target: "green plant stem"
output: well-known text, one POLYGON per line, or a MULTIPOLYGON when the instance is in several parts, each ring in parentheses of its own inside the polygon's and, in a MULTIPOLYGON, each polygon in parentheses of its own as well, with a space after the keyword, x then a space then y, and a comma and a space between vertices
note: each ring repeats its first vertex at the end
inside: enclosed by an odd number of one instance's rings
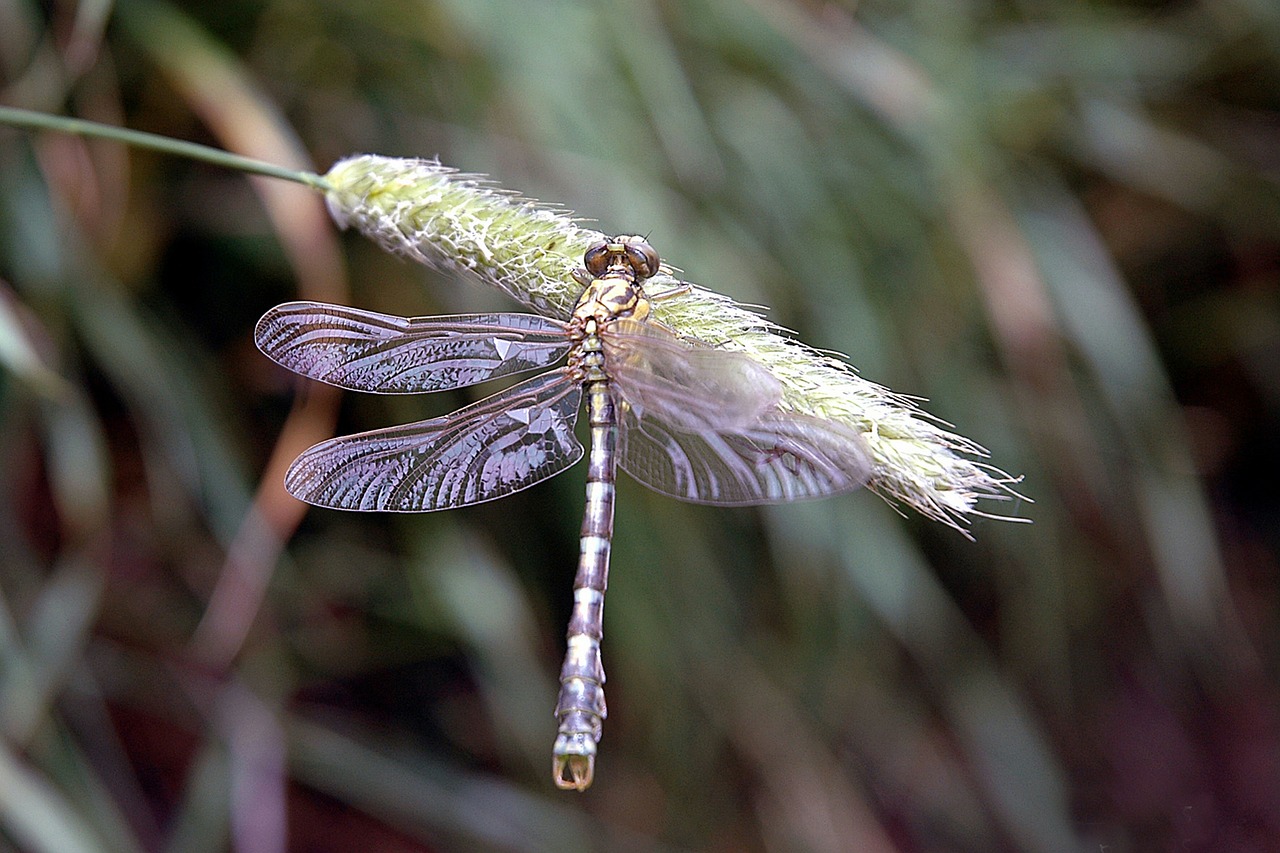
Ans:
POLYGON ((262 161, 237 155, 214 148, 150 133, 122 128, 90 121, 0 106, 0 124, 19 128, 49 130, 115 141, 130 145, 188 158, 247 173, 292 181, 323 191, 331 190, 329 182, 317 174, 289 169, 262 161))

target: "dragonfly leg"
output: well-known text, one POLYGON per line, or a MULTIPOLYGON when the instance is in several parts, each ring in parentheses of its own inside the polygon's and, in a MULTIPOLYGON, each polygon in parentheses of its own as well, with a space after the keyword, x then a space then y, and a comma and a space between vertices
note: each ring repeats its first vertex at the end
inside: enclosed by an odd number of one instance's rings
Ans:
POLYGON ((687 294, 692 291, 692 285, 687 282, 682 281, 668 289, 658 292, 645 292, 650 301, 663 301, 675 297, 687 294))

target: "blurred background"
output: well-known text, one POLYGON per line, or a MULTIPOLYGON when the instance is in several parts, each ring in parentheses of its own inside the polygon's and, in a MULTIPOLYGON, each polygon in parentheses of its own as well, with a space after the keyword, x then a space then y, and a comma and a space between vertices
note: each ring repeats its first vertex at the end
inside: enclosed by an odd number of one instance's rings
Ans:
POLYGON ((0 103, 130 126, 320 172, 350 152, 432 157, 593 219, 604 232, 641 232, 691 280, 755 304, 813 346, 844 352, 865 377, 908 395, 985 447, 1033 501, 983 506, 1034 524, 976 519, 972 540, 863 494, 756 511, 685 506, 621 482, 604 651, 611 703, 594 788, 582 795, 555 791, 549 778, 555 694, 582 510, 582 468, 497 503, 415 518, 305 510, 279 488, 283 469, 302 447, 331 435, 442 414, 473 398, 466 392, 397 399, 335 393, 296 380, 255 352, 252 325, 273 303, 313 297, 404 315, 518 308, 472 282, 436 275, 333 227, 314 191, 111 144, 0 130, 0 846, 19 851, 658 850, 777 851, 1280 851, 1277 547, 1280 518, 1280 5, 1260 0, 1065 2, 1061 0, 657 0, 260 0, 0 1, 0 103))

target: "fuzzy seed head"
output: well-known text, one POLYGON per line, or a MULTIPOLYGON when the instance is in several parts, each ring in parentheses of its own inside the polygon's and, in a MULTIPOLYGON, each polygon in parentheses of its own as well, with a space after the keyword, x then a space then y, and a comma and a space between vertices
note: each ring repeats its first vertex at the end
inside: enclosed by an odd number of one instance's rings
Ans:
MULTIPOLYGON (((467 272, 541 313, 562 319, 568 317, 583 288, 572 276, 588 246, 606 235, 580 226, 566 213, 501 189, 479 176, 463 174, 433 161, 364 155, 337 162, 324 178, 332 185, 327 197, 331 214, 341 227, 353 227, 392 252, 412 258, 436 270, 467 272)), ((673 269, 665 266, 644 284, 651 296, 667 288, 688 286, 686 294, 653 303, 653 317, 679 333, 714 346, 744 352, 771 371, 784 385, 783 405, 791 410, 842 423, 861 431, 873 459, 874 471, 869 487, 885 499, 962 530, 973 515, 987 515, 977 509, 978 498, 1009 500, 1015 479, 977 460, 987 455, 980 446, 943 428, 908 400, 858 375, 848 364, 782 335, 779 328, 728 297, 675 278, 673 269)))

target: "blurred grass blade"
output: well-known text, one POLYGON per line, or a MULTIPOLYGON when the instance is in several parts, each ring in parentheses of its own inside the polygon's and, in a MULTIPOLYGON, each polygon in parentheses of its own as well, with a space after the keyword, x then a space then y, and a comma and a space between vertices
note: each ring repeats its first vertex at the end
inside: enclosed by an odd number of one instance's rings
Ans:
POLYGON ((151 459, 151 492, 162 517, 181 505, 181 501, 169 508, 162 505, 177 489, 201 502, 214 529, 225 544, 232 540, 250 502, 247 468, 217 411, 223 407, 209 394, 210 386, 181 344, 158 322, 145 316, 120 293, 117 285, 103 278, 101 271, 83 270, 73 282, 72 310, 89 347, 137 416, 141 428, 148 432, 145 447, 161 453, 151 459), (171 474, 178 474, 178 483, 171 482, 171 474))
POLYGON ((644 835, 591 820, 565 801, 533 795, 498 779, 483 777, 393 743, 385 743, 372 732, 355 730, 349 735, 297 716, 287 725, 291 768, 296 779, 430 840, 451 839, 460 849, 649 851, 658 853, 669 848, 644 835))
MULTIPOLYGON (((842 569, 874 612, 916 660, 947 712, 949 728, 956 733, 963 753, 984 786, 997 819, 1021 850, 1049 852, 1082 849, 1073 827, 1063 769, 1056 762, 1044 732, 1038 731, 1036 716, 1000 674, 981 641, 929 569, 919 552, 892 527, 874 524, 867 519, 832 532, 829 542, 840 555, 842 569)), ((868 511, 859 506, 855 513, 862 515, 868 511)))
POLYGON ((193 758, 185 779, 185 785, 171 824, 165 849, 166 853, 220 853, 228 848, 230 811, 227 793, 231 786, 229 759, 224 746, 216 741, 206 740, 193 758))
MULTIPOLYGON (((136 36, 138 47, 149 54, 194 110, 204 120, 228 149, 249 154, 256 160, 288 164, 284 172, 301 176, 299 182, 324 191, 330 186, 325 179, 310 172, 310 158, 285 117, 245 69, 242 63, 177 8, 160 0, 122 0, 117 5, 117 19, 136 36)), ((299 279, 299 293, 312 300, 339 301, 347 295, 343 259, 320 198, 274 182, 254 182, 299 279)))
POLYGON ((53 396, 66 393, 68 389, 66 382, 43 359, 29 330, 35 321, 32 315, 20 304, 7 283, 0 281, 0 363, 17 376, 29 383, 38 391, 46 395, 53 396))
POLYGON ((465 643, 496 732, 499 747, 514 767, 537 779, 547 772, 548 698, 554 695, 554 681, 537 676, 550 668, 536 653, 541 644, 529 598, 508 566, 481 538, 447 528, 422 539, 411 580, 416 590, 411 617, 430 629, 449 631, 465 643))
POLYGON ((15 651, 20 657, 13 663, 24 677, 12 685, 6 683, 4 710, 5 732, 11 743, 25 745, 39 727, 46 724, 57 695, 64 690, 71 675, 80 660, 97 616, 102 592, 102 578, 93 565, 82 557, 63 560, 52 577, 42 586, 29 618, 25 648, 15 651))
POLYGON ((230 819, 232 845, 237 850, 251 850, 260 853, 285 853, 287 834, 285 764, 285 746, 277 709, 268 707, 239 681, 234 679, 226 683, 218 697, 217 726, 229 749, 229 775, 231 799, 230 819))
MULTIPOLYGON (((310 186, 328 186, 322 178, 311 179, 308 155, 283 115, 234 55, 176 7, 156 0, 131 0, 118 4, 117 18, 227 148, 262 160, 294 165, 310 186)), ((269 580, 286 542, 301 521, 307 507, 284 494, 282 468, 296 452, 296 433, 304 432, 312 444, 330 435, 337 413, 338 393, 320 391, 311 395, 308 406, 295 408, 280 434, 278 448, 254 496, 252 506, 229 547, 218 584, 209 598, 210 604, 192 640, 195 654, 212 667, 225 667, 235 658, 256 616, 269 580)), ((312 300, 345 302, 349 300, 344 261, 321 198, 275 182, 253 182, 297 278, 299 295, 312 300)))
POLYGON ((1160 575, 1169 610, 1190 640, 1227 643, 1223 651, 1251 656, 1228 591, 1221 557, 1203 492, 1198 483, 1182 417, 1151 338, 1119 276, 1078 207, 1061 193, 1049 196, 1027 215, 1068 335, 1088 361, 1116 423, 1122 426, 1120 433, 1128 463, 1138 468, 1132 498, 1138 501, 1147 541, 1160 575))
POLYGON ((6 742, 0 741, 0 816, 9 835, 32 853, 113 853, 100 845, 94 832, 84 820, 46 779, 22 764, 6 742))

